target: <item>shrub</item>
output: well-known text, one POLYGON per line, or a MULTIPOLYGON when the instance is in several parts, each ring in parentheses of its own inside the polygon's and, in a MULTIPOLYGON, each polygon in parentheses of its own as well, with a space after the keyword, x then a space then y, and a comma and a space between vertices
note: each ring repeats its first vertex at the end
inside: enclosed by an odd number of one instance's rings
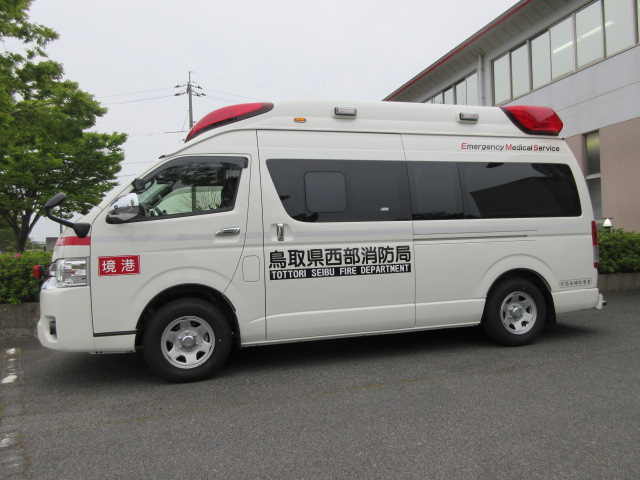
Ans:
POLYGON ((632 232, 627 232, 621 229, 613 229, 609 231, 602 229, 599 233, 599 250, 600 254, 599 265, 599 273, 625 273, 640 272, 640 233, 632 232))
POLYGON ((18 304, 24 302, 37 301, 40 287, 40 283, 37 279, 33 278, 33 265, 48 265, 51 261, 51 252, 36 251, 32 251, 21 254, 9 253, 0 255, 0 303, 18 304))

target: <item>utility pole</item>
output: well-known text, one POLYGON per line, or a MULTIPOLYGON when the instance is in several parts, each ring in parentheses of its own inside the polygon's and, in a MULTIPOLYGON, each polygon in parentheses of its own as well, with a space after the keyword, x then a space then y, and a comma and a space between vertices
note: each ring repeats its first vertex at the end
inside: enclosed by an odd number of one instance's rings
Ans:
POLYGON ((192 96, 192 92, 191 71, 189 71, 188 74, 189 79, 187 85, 188 102, 189 106, 189 129, 190 129, 194 126, 193 117, 192 96))
POLYGON ((206 96, 203 92, 195 91, 193 89, 201 89, 203 88, 191 81, 191 77, 192 71, 188 71, 188 82, 185 84, 180 84, 175 86, 175 88, 182 88, 186 87, 186 89, 180 92, 175 94, 175 96, 180 96, 186 94, 188 95, 188 108, 189 130, 193 127, 194 123, 193 116, 193 106, 192 97, 195 96, 197 97, 206 96))

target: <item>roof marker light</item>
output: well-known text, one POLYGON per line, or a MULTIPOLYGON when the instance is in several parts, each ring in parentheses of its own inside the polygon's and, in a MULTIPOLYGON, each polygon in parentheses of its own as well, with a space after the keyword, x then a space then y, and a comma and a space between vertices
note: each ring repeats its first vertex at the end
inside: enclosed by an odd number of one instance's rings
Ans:
POLYGON ((186 138, 185 142, 189 141, 195 137, 212 129, 226 125, 262 114, 268 112, 273 109, 273 104, 268 102, 262 102, 260 103, 251 103, 228 106, 211 112, 198 121, 192 128, 186 138))
POLYGON ((537 135, 558 136, 563 127, 563 123, 554 110, 548 107, 534 106, 504 106, 500 107, 514 124, 525 133, 530 134, 537 135))
POLYGON ((354 107, 336 107, 335 106, 334 111, 335 116, 356 117, 357 113, 357 109, 354 107))

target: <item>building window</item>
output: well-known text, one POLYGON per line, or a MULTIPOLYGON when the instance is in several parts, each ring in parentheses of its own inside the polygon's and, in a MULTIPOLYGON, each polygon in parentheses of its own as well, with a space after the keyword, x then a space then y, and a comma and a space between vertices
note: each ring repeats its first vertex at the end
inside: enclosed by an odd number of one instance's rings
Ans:
POLYGON ((574 70, 573 49, 573 29, 572 18, 568 18, 550 29, 551 49, 551 58, 552 78, 555 79, 564 75, 574 70))
POLYGON ((599 132, 597 131, 585 135, 585 173, 587 184, 591 199, 595 219, 602 219, 601 182, 600 157, 600 147, 599 132))
POLYGON ((518 97, 530 91, 529 56, 528 47, 527 43, 519 48, 511 52, 511 68, 512 90, 512 97, 518 97))
POLYGON ((425 101, 425 103, 437 104, 478 105, 478 98, 477 72, 473 72, 473 73, 461 81, 454 84, 450 87, 430 98, 425 101))
POLYGON ((466 91, 467 91, 466 83, 464 80, 455 85, 455 90, 456 104, 461 105, 466 105, 467 103, 467 95, 466 91))
POLYGON ((531 41, 532 87, 535 89, 550 82, 551 80, 551 66, 550 43, 550 36, 548 31, 535 38, 531 41))
MULTIPOLYGON (((604 7, 606 44, 606 52, 607 56, 611 55, 631 46, 635 43, 634 20, 633 4, 627 0, 623 1, 617 0, 604 0, 604 7)), ((637 1, 637 5, 640 6, 640 1, 637 1)))
POLYGON ((504 54, 493 61, 493 82, 494 104, 501 104, 563 77, 602 59, 637 44, 640 27, 640 0, 597 0, 559 22, 522 45, 504 54))
POLYGON ((600 3, 594 3, 576 13, 577 61, 578 68, 586 65, 596 60, 603 58, 604 54, 604 47, 602 27, 602 13, 600 3))
POLYGON ((450 105, 451 105, 455 104, 454 97, 454 92, 453 88, 448 88, 443 92, 444 98, 444 103, 450 105))
POLYGON ((480 105, 479 101, 478 88, 478 77, 476 72, 467 77, 465 81, 466 87, 466 95, 467 93, 466 101, 465 105, 480 105))
POLYGON ((510 58, 508 53, 493 62, 494 95, 494 102, 497 104, 504 102, 511 99, 510 76, 510 58))

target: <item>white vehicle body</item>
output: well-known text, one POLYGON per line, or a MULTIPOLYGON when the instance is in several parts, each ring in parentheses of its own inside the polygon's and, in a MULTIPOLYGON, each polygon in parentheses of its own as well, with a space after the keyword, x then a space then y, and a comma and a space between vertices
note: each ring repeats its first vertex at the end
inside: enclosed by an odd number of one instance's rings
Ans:
MULTIPOLYGON (((81 220, 92 226, 88 237, 80 238, 69 228, 59 240, 53 255, 60 271, 43 285, 38 333, 41 344, 52 349, 98 353, 133 351, 164 304, 186 297, 212 303, 222 313, 240 346, 475 325, 481 323, 490 292, 507 278, 520 278, 535 285, 544 299, 544 316, 601 306, 594 255, 593 215, 585 181, 577 163, 564 141, 554 136, 523 133, 500 108, 322 100, 280 102, 267 111, 211 129, 205 123, 186 144, 145 171, 137 185, 128 185, 105 200, 81 220), (114 224, 112 203, 136 190, 149 202, 136 218, 114 224), (551 189, 554 205, 537 206, 538 188, 551 189), (196 170, 206 176, 187 184, 196 170), (335 107, 352 107, 343 115, 336 114, 335 107), (236 197, 224 203, 227 187, 236 197), (449 199, 448 181, 456 191, 449 199), (495 182, 490 175, 505 170, 495 182), (512 183, 499 185, 512 175, 512 183)), ((521 304, 506 305, 514 319, 533 301, 526 294, 521 304)), ((180 333, 185 349, 200 333, 180 333)))

